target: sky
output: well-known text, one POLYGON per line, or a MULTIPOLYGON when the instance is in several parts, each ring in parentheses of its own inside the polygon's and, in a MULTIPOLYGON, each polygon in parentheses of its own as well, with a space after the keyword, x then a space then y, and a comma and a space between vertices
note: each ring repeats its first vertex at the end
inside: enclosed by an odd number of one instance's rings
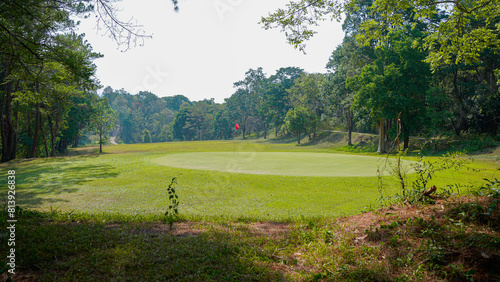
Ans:
POLYGON ((103 87, 110 86, 115 90, 122 89, 132 94, 136 94, 140 91, 149 91, 160 97, 182 94, 192 101, 214 98, 216 102, 221 103, 235 92, 233 84, 244 79, 245 74, 250 68, 255 69, 262 67, 267 76, 273 75, 279 68, 293 66, 302 68, 307 72, 327 72, 325 67, 332 52, 342 41, 344 34, 341 28, 341 23, 334 21, 325 21, 315 29, 319 32, 307 43, 306 54, 286 43, 285 35, 279 29, 265 30, 259 23, 260 19, 279 8, 284 8, 290 0, 205 0, 201 1, 179 0, 179 12, 174 12, 171 0, 123 0, 115 4, 121 10, 117 15, 123 20, 132 19, 142 25, 147 34, 152 34, 152 38, 145 40, 143 46, 132 47, 125 52, 103 32, 96 29, 95 19, 82 20, 79 31, 86 34, 86 38, 96 51, 105 56, 96 60, 98 78, 103 87))

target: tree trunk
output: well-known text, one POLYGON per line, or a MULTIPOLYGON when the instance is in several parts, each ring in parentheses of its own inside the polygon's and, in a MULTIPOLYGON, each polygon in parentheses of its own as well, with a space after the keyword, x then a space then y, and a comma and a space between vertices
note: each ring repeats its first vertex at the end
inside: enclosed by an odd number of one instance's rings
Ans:
POLYGON ((352 146, 352 138, 353 120, 353 111, 351 110, 349 110, 348 117, 348 146, 352 146))
MULTIPOLYGON (((29 158, 34 158, 36 153, 36 151, 39 135, 40 127, 40 123, 41 115, 39 107, 39 103, 37 103, 36 106, 36 113, 35 132, 34 134, 32 147, 30 153, 29 158)), ((37 90, 38 88, 38 82, 37 84, 37 90)))
POLYGON ((457 100, 459 107, 459 112, 456 121, 455 120, 454 122, 452 118, 452 124, 455 134, 457 137, 461 135, 461 131, 463 130, 465 122, 466 114, 463 108, 463 104, 464 104, 463 100, 461 96, 461 91, 459 87, 458 78, 458 72, 457 68, 454 72, 453 83, 453 91, 454 95, 457 100))
POLYGON ((409 135, 405 135, 404 138, 404 150, 408 149, 409 147, 409 135))
MULTIPOLYGON (((16 104, 16 108, 14 110, 13 129, 13 145, 12 150, 11 159, 15 159, 16 157, 17 152, 18 136, 18 127, 17 125, 18 121, 19 103, 17 100, 16 104)), ((19 82, 18 80, 18 84, 16 87, 16 91, 18 91, 19 87, 19 82)))
POLYGON ((79 143, 80 131, 81 130, 79 130, 76 135, 75 138, 72 143, 73 143, 72 146, 73 148, 77 148, 79 143))
POLYGON ((264 123, 263 125, 264 129, 264 137, 263 135, 264 139, 267 139, 267 126, 265 122, 264 123))
POLYGON ((379 129, 379 141, 377 153, 385 153, 386 149, 385 146, 385 118, 381 118, 380 120, 379 129))
POLYGON ((301 132, 298 132, 297 136, 298 144, 302 144, 300 143, 301 139, 301 132))
POLYGON ((44 139, 44 144, 46 156, 47 159, 49 156, 49 154, 48 147, 46 139, 44 139))
POLYGON ((55 157, 56 156, 55 143, 55 142, 57 131, 56 127, 53 123, 50 117, 48 117, 49 127, 50 134, 51 150, 51 157, 55 157))
POLYGON ((43 119, 41 122, 40 133, 43 139, 42 141, 43 141, 45 152, 45 157, 48 158, 49 156, 49 152, 47 142, 47 137, 44 131, 44 129, 43 125, 45 122, 43 119))
POLYGON ((11 81, 4 84, 4 95, 2 95, 0 120, 2 143, 2 153, 1 162, 6 162, 12 160, 12 153, 14 146, 14 129, 12 119, 12 94, 11 96, 12 88, 12 83, 11 81))
POLYGON ((100 149, 100 153, 103 153, 102 146, 102 131, 100 131, 99 134, 99 139, 100 149))

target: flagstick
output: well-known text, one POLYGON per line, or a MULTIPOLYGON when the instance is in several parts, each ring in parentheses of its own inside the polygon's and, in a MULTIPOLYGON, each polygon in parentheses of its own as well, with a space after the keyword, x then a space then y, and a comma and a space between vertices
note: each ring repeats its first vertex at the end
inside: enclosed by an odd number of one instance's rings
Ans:
MULTIPOLYGON (((235 134, 234 143, 234 147, 233 152, 234 150, 234 156, 236 152, 236 147, 235 149, 236 145, 236 136, 235 134)), ((235 126, 236 132, 238 131, 239 127, 239 126, 236 122, 235 126)))

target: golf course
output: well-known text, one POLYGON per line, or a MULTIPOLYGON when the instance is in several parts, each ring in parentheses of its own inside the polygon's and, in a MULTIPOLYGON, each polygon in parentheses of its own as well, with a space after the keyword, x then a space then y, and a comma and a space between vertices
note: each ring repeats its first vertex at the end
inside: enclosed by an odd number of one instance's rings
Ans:
MULTIPOLYGON (((104 146, 102 155, 97 147, 83 147, 69 150, 66 155, 54 158, 20 159, 0 165, 11 176, 15 170, 16 187, 16 265, 16 281, 137 280, 149 281, 168 280, 191 281, 304 281, 319 280, 344 281, 433 281, 454 275, 469 276, 471 266, 488 274, 477 277, 495 277, 495 268, 473 263, 491 254, 491 266, 498 262, 495 252, 500 245, 495 228, 498 217, 496 212, 476 224, 477 213, 491 205, 491 198, 473 196, 488 183, 483 180, 498 177, 499 152, 496 148, 474 156, 475 160, 458 169, 435 170, 427 186, 435 185, 443 198, 423 204, 421 197, 415 205, 387 201, 395 193, 401 194, 400 178, 394 172, 400 171, 408 184, 418 179, 418 164, 422 164, 415 154, 403 157, 397 170, 397 157, 373 153, 345 152, 343 144, 325 142, 303 145, 276 140, 253 139, 249 140, 177 142, 104 146), (423 270, 420 261, 432 259, 450 249, 462 253, 467 264, 462 264, 462 255, 436 270, 423 270), (166 211, 171 211, 173 192, 178 198, 178 215, 169 223, 166 211), (451 265, 456 269, 438 272, 451 265), (483 255, 478 255, 475 248, 480 248, 483 255)), ((447 158, 438 157, 424 157, 427 169, 447 158)), ((12 225, 4 211, 1 223, 4 229, 12 225)), ((8 185, 4 176, 1 190, 5 196, 8 185)), ((7 249, 2 249, 2 257, 9 254, 7 249)))
MULTIPOLYGON (((267 141, 215 141, 181 142, 106 146, 103 154, 96 153, 94 148, 72 149, 67 157, 15 161, 3 166, 15 171, 19 181, 17 188, 19 205, 24 208, 46 211, 56 210, 63 212, 94 214, 108 213, 134 217, 161 216, 168 206, 167 185, 176 177, 176 192, 179 198, 179 215, 186 219, 244 219, 285 221, 303 218, 317 218, 356 214, 378 206, 381 193, 387 196, 399 192, 396 178, 391 173, 391 168, 395 163, 395 159, 384 155, 344 153, 327 146, 297 146, 291 143, 274 143, 267 141), (379 186, 381 179, 385 184, 382 192, 379 186)), ((482 178, 492 178, 496 164, 480 161, 471 164, 482 171, 447 171, 437 174, 431 184, 443 188, 447 184, 461 183, 466 194, 466 187, 479 185, 482 178)), ((411 167, 416 157, 407 157, 402 163, 402 169, 410 180, 415 176, 411 167)))

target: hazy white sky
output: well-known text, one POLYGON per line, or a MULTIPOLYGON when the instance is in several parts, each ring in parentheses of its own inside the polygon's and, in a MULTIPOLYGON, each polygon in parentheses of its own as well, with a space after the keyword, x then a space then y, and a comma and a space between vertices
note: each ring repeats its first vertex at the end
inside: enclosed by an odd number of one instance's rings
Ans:
POLYGON ((181 94, 193 101, 214 98, 219 103, 234 93, 233 83, 243 79, 245 72, 251 68, 263 67, 265 73, 269 76, 281 67, 297 66, 308 72, 324 72, 329 57, 336 46, 341 43, 344 36, 340 23, 327 21, 316 29, 320 32, 307 44, 306 55, 286 43, 284 34, 277 30, 264 30, 258 22, 264 16, 280 7, 284 7, 290 0, 205 0, 201 1, 179 0, 180 11, 175 13, 170 0, 124 0, 116 3, 122 10, 119 15, 123 19, 133 18, 143 25, 146 32, 152 34, 153 38, 145 41, 143 46, 134 48, 122 53, 111 39, 95 30, 95 22, 88 20, 82 23, 80 31, 86 33, 86 39, 94 46, 94 51, 102 53, 105 57, 95 61, 98 68, 97 74, 102 85, 118 89, 124 88, 128 92, 135 94, 142 90, 147 90, 161 97, 181 94))

